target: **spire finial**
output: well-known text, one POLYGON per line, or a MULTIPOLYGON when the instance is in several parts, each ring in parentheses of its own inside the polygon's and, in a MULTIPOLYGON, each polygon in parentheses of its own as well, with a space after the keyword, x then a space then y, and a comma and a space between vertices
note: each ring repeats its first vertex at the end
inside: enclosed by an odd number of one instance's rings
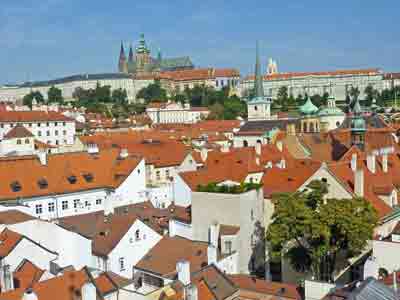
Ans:
POLYGON ((255 81, 254 85, 255 95, 256 98, 264 98, 263 80, 261 72, 261 67, 259 53, 259 43, 257 39, 256 44, 256 55, 255 74, 255 81))

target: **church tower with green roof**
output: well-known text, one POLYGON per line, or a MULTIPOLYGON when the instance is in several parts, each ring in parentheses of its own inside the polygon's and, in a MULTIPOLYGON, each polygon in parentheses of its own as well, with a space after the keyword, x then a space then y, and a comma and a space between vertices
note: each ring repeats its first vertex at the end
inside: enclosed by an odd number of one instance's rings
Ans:
POLYGON ((264 96, 263 77, 261 71, 261 66, 259 54, 259 47, 257 41, 256 48, 256 59, 255 68, 254 91, 254 97, 249 100, 247 105, 248 107, 248 121, 262 120, 266 120, 271 118, 271 99, 264 96))
POLYGON ((351 144, 357 146, 360 150, 364 151, 365 147, 366 122, 362 114, 362 110, 359 102, 357 97, 354 107, 353 107, 351 121, 350 123, 351 125, 350 131, 351 129, 351 144))

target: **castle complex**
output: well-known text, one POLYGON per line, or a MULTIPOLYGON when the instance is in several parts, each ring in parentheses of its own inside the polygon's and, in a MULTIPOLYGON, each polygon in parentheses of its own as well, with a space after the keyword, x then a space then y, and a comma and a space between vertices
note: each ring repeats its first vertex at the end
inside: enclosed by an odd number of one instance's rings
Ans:
POLYGON ((123 43, 121 43, 120 53, 118 63, 118 71, 122 73, 140 75, 157 73, 161 71, 168 71, 189 70, 195 67, 188 56, 172 58, 163 58, 160 49, 158 52, 156 57, 152 57, 149 49, 147 45, 143 34, 141 34, 138 45, 135 50, 135 54, 131 45, 130 47, 128 57, 126 56, 123 43))

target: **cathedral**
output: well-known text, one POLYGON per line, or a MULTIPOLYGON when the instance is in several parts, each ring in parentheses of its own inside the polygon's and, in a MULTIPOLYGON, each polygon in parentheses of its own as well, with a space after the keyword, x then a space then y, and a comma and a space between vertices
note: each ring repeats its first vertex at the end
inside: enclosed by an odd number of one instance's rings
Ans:
POLYGON ((149 49, 147 45, 143 34, 140 35, 139 43, 134 52, 132 46, 130 47, 128 57, 126 56, 124 46, 121 41, 121 45, 118 66, 118 71, 122 73, 138 75, 151 74, 163 71, 171 71, 193 69, 194 66, 188 56, 173 58, 163 58, 159 49, 157 57, 152 57, 149 49))

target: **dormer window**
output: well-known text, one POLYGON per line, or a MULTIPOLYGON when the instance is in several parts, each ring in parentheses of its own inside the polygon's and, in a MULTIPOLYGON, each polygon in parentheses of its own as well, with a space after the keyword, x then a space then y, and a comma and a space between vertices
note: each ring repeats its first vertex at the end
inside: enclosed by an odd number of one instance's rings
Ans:
POLYGON ((40 189, 46 189, 48 187, 48 183, 46 179, 42 178, 43 179, 38 180, 38 185, 40 189))
POLYGON ((83 174, 84 179, 88 182, 92 182, 93 180, 93 174, 91 173, 87 173, 83 174))
POLYGON ((17 181, 15 181, 11 183, 10 186, 13 192, 18 192, 22 189, 21 184, 17 181))
POLYGON ((77 180, 76 176, 72 175, 67 178, 70 184, 75 184, 77 180))

